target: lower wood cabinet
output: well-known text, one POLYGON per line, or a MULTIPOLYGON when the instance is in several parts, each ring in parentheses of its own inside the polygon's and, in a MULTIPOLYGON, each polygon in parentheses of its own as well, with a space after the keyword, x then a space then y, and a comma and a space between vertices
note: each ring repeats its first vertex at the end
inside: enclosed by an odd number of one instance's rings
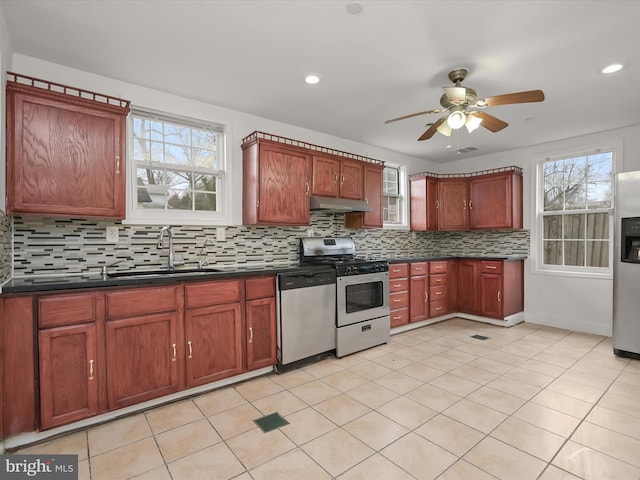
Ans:
POLYGON ((428 262, 413 262, 409 264, 410 276, 410 285, 409 300, 410 302, 409 317, 410 322, 417 322, 429 318, 429 291, 428 262))
POLYGON ((106 328, 107 377, 108 405, 110 410, 142 402, 178 391, 180 387, 178 356, 178 339, 179 323, 176 311, 164 313, 107 321, 106 328))
POLYGON ((40 397, 40 419, 42 428, 49 428, 78 420, 95 415, 99 412, 98 391, 98 384, 102 379, 98 372, 97 355, 96 324, 82 324, 41 330, 38 335, 39 351, 40 397))
POLYGON ((214 281, 203 281, 169 285, 80 291, 42 295, 27 295, 0 299, 0 312, 4 317, 1 355, 4 371, 1 437, 63 425, 112 410, 132 405, 257 369, 274 365, 276 361, 276 320, 275 279, 274 275, 214 281), (7 342, 11 337, 16 345, 7 342))
POLYGON ((195 309, 188 309, 185 313, 186 371, 186 387, 198 386, 241 373, 243 369, 242 334, 242 320, 240 303, 230 303, 195 309))
POLYGON ((478 261, 471 259, 460 259, 458 262, 458 296, 457 300, 458 310, 465 313, 479 314, 478 295, 478 261))
POLYGON ((389 265, 389 280, 390 302, 390 326, 393 328, 409 323, 409 263, 397 263, 389 265))

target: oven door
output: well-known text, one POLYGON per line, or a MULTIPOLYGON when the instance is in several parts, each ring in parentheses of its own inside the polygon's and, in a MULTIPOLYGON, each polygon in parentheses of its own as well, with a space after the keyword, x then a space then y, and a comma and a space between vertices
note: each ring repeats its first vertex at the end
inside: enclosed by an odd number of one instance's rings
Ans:
POLYGON ((389 299, 389 276, 388 271, 368 274, 337 277, 337 326, 339 327, 373 319, 390 314, 389 299))

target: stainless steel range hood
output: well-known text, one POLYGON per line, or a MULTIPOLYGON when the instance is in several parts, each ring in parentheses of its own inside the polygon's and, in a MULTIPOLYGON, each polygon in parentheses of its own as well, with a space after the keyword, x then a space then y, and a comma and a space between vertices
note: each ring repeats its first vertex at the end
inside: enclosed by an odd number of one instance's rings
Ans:
POLYGON ((310 209, 313 211, 323 211, 329 213, 369 212, 373 209, 365 202, 361 200, 356 200, 340 198, 319 196, 310 196, 310 209))

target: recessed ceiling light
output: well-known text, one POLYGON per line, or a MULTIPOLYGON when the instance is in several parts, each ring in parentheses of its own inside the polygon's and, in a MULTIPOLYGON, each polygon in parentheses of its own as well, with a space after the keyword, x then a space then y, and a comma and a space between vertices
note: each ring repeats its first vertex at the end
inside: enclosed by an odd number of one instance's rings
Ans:
POLYGON ((351 2, 346 7, 348 12, 354 15, 360 14, 362 12, 363 8, 361 4, 357 2, 351 2))
POLYGON ((304 80, 305 80, 306 83, 312 85, 319 83, 320 79, 319 76, 312 74, 311 75, 307 75, 304 80))
POLYGON ((620 64, 612 64, 605 67, 601 70, 601 73, 606 74, 608 74, 616 72, 622 69, 624 65, 620 64))

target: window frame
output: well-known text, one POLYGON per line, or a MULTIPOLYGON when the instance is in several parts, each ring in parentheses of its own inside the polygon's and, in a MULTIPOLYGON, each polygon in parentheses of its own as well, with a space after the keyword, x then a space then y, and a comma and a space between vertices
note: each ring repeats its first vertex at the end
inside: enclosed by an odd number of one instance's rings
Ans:
MULTIPOLYGON (((232 178, 229 143, 231 136, 228 125, 210 121, 206 121, 138 106, 132 107, 131 114, 127 116, 126 133, 127 166, 126 191, 126 216, 122 224, 163 225, 225 226, 232 224, 231 197, 232 178), (174 122, 180 125, 211 129, 217 132, 218 136, 217 152, 220 168, 210 170, 211 174, 218 178, 219 193, 216 200, 219 204, 219 208, 216 212, 199 210, 173 209, 146 209, 137 207, 137 173, 138 165, 134 158, 133 116, 136 115, 149 116, 168 123, 174 122)), ((178 166, 175 170, 187 172, 193 170, 188 167, 182 169, 178 166)))
MULTIPOLYGON (((537 273, 558 276, 611 279, 613 274, 613 256, 615 236, 614 227, 614 218, 615 186, 614 177, 618 171, 622 156, 622 141, 614 141, 586 147, 569 148, 551 153, 538 155, 533 158, 533 164, 534 172, 532 212, 533 216, 532 229, 534 233, 531 238, 535 239, 532 246, 535 255, 531 258, 532 272, 537 273), (583 209, 571 211, 544 212, 544 166, 546 162, 579 157, 607 151, 612 152, 611 185, 611 204, 609 208, 589 209, 583 209), (594 267, 544 264, 544 217, 550 215, 560 215, 583 214, 585 213, 607 213, 608 219, 609 238, 608 267, 594 267)), ((563 244, 567 239, 562 239, 563 244)))
POLYGON ((398 171, 398 195, 386 195, 384 189, 385 179, 385 175, 383 170, 383 188, 382 186, 383 203, 382 207, 383 211, 383 228, 388 229, 409 230, 408 211, 408 180, 407 169, 405 165, 398 164, 390 162, 385 162, 384 168, 392 168, 398 171), (391 223, 384 221, 384 210, 386 203, 385 197, 389 196, 393 196, 399 198, 399 217, 400 221, 397 223, 391 223))

